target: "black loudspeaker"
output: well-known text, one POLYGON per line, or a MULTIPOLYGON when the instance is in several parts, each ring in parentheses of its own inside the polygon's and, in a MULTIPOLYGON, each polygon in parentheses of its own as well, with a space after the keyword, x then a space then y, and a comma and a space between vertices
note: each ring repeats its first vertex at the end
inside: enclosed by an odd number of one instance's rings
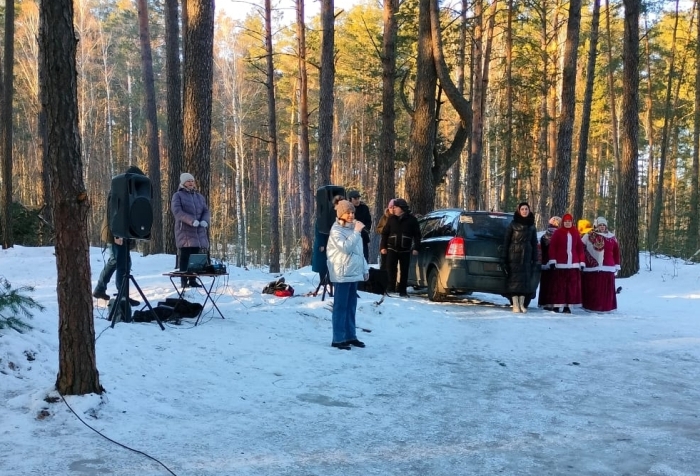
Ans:
POLYGON ((111 185, 109 207, 110 218, 109 225, 113 236, 131 239, 150 239, 153 220, 152 197, 152 189, 150 179, 144 175, 131 173, 126 173, 113 177, 111 185))
POLYGON ((316 226, 320 233, 329 234, 331 228, 336 218, 336 213, 333 204, 333 200, 335 196, 342 196, 345 200, 345 188, 340 186, 332 185, 327 185, 319 188, 316 193, 316 226))

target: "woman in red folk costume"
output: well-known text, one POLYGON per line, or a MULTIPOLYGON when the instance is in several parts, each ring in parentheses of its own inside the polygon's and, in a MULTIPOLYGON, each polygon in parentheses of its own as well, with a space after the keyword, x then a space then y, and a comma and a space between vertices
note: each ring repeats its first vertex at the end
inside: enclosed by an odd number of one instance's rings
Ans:
POLYGON ((585 260, 584 247, 579 232, 573 225, 573 216, 567 213, 562 218, 562 227, 555 231, 552 237, 549 248, 549 266, 555 273, 550 293, 550 297, 555 313, 561 307, 564 313, 571 313, 571 308, 582 306, 581 270, 584 266, 585 260))
POLYGON ((607 228, 607 220, 603 217, 598 217, 595 221, 593 230, 582 237, 586 259, 582 277, 582 288, 583 308, 589 311, 607 312, 617 309, 615 282, 615 275, 620 269, 620 256, 618 243, 614 235, 607 228))
POLYGON ((540 282, 538 294, 538 307, 548 310, 553 310, 553 302, 550 297, 553 280, 554 270, 550 270, 549 261, 549 248, 552 236, 561 224, 561 218, 557 216, 553 216, 549 220, 547 229, 540 239, 540 246, 542 258, 541 263, 542 270, 540 277, 540 282))

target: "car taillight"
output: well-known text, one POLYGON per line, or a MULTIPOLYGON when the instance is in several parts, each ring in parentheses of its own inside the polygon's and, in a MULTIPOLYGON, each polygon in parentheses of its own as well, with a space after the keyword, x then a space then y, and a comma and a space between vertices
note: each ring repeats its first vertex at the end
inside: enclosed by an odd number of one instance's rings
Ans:
POLYGON ((455 237, 450 240, 448 244, 446 253, 445 257, 448 259, 460 259, 465 257, 465 243, 463 238, 459 237, 455 237))

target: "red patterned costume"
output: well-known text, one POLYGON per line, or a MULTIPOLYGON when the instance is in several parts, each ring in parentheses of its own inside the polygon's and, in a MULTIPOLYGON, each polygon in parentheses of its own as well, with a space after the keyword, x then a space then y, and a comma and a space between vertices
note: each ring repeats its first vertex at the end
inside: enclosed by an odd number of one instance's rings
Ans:
POLYGON ((573 227, 573 220, 570 214, 565 214, 563 221, 564 225, 553 234, 550 244, 548 264, 555 266, 550 299, 555 307, 569 308, 582 306, 581 278, 581 270, 585 262, 584 247, 578 230, 573 227))
POLYGON ((620 268, 620 256, 618 243, 614 235, 607 230, 607 222, 602 216, 596 220, 596 228, 582 237, 586 260, 582 278, 582 288, 583 308, 590 311, 607 312, 617 309, 615 282, 615 274, 620 268))

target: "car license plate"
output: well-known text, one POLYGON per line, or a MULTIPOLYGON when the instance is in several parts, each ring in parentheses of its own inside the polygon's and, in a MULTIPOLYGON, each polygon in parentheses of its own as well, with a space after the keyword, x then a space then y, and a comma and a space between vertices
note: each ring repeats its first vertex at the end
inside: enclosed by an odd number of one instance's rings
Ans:
POLYGON ((497 272, 501 271, 501 266, 497 263, 484 263, 483 267, 484 271, 497 272))

